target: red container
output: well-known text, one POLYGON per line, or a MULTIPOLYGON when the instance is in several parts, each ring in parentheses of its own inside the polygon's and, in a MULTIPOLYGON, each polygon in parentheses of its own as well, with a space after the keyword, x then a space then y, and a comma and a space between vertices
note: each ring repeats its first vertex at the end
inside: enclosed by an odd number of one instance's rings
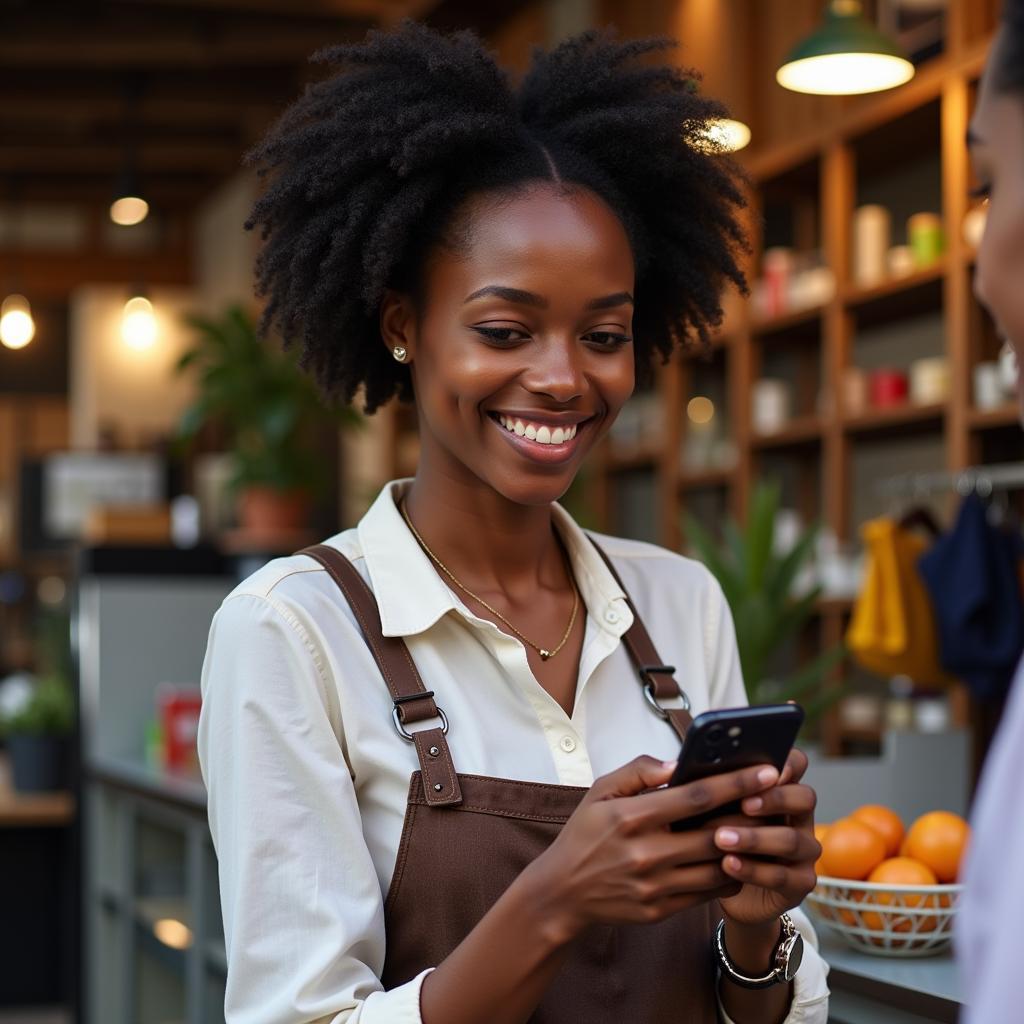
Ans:
POLYGON ((908 376, 905 371, 892 369, 879 369, 871 372, 870 377, 870 395, 872 406, 876 408, 889 408, 905 404, 908 394, 908 376))
POLYGON ((188 773, 198 773, 199 769, 196 740, 201 702, 201 691, 194 687, 161 686, 158 695, 160 714, 163 729, 164 765, 167 770, 188 773))

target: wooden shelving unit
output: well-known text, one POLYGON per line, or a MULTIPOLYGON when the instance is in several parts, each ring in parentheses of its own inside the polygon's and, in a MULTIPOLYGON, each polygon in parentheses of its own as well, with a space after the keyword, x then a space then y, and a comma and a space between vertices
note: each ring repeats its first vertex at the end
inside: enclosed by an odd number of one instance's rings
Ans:
MULTIPOLYGON (((979 411, 971 406, 972 365, 995 354, 971 291, 970 278, 976 254, 962 241, 961 226, 969 205, 970 172, 964 142, 974 93, 988 47, 972 4, 952 0, 945 54, 923 67, 914 82, 900 90, 835 108, 839 113, 808 136, 752 152, 744 161, 753 183, 750 212, 754 250, 750 264, 751 280, 757 276, 764 239, 761 228, 777 214, 778 194, 791 197, 793 247, 819 250, 837 278, 835 295, 829 303, 756 318, 747 304, 709 356, 719 364, 736 464, 730 469, 683 470, 678 457, 686 431, 685 408, 701 360, 684 355, 660 370, 662 394, 675 397, 675 419, 665 431, 663 456, 656 468, 661 508, 660 541, 668 547, 685 547, 680 522, 683 508, 709 509, 709 517, 728 510, 742 519, 757 479, 788 465, 794 481, 790 498, 806 520, 821 519, 842 542, 856 541, 859 524, 854 518, 854 463, 864 446, 923 444, 941 445, 943 466, 952 470, 985 461, 987 436, 1018 423, 1015 406, 979 411), (945 254, 933 265, 867 288, 852 279, 851 228, 854 208, 871 199, 860 176, 883 173, 890 160, 899 164, 932 157, 940 169, 932 201, 942 216, 948 238, 945 254), (844 411, 841 382, 846 368, 858 365, 858 341, 872 332, 894 331, 928 316, 941 316, 943 333, 935 353, 949 358, 953 389, 946 402, 853 412, 844 411), (788 357, 794 365, 795 415, 781 430, 770 434, 754 433, 750 407, 752 387, 770 361, 788 357)), ((846 598, 822 599, 816 615, 819 646, 824 648, 842 639, 854 604, 846 598)), ((834 711, 824 721, 822 738, 826 751, 839 753, 847 743, 868 738, 847 733, 834 711)), ((954 694, 954 719, 966 725, 972 716, 965 692, 954 694)), ((610 486, 606 464, 597 460, 600 492, 610 486)), ((848 666, 837 673, 832 685, 842 685, 848 666)), ((604 528, 622 532, 622 525, 605 520, 604 528)))

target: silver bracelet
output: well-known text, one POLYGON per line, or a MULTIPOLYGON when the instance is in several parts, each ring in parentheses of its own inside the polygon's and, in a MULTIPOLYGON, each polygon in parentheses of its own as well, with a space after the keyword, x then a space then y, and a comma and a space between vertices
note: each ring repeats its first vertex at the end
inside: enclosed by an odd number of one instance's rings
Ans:
POLYGON ((780 917, 782 929, 781 935, 772 957, 772 964, 768 973, 760 977, 749 977, 738 970, 729 957, 724 941, 725 920, 720 921, 714 937, 714 946, 721 972, 729 980, 739 986, 750 989, 764 989, 783 982, 791 982, 799 969, 803 954, 803 939, 789 915, 784 912, 780 917))

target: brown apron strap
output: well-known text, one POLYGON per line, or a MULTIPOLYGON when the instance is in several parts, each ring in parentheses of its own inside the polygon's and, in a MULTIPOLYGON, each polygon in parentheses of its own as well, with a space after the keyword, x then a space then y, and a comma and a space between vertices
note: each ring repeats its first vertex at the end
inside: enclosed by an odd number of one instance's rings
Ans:
POLYGON ((427 691, 402 637, 387 637, 383 635, 379 609, 373 593, 349 559, 332 546, 320 544, 305 548, 296 553, 310 556, 324 567, 347 599, 393 699, 395 725, 404 738, 414 743, 421 768, 425 799, 429 806, 447 806, 461 803, 462 795, 446 738, 448 723, 443 711, 435 704, 433 691, 427 691), (405 726, 438 718, 441 726, 410 733, 405 726))
POLYGON ((623 635, 622 639, 633 662, 639 673, 645 696, 655 713, 667 721, 682 739, 693 720, 689 712, 690 704, 689 698, 674 678, 675 666, 664 665, 628 593, 610 559, 593 537, 586 534, 626 596, 626 600, 633 614, 633 622, 623 635), (684 707, 670 708, 662 706, 659 701, 681 698, 684 707))

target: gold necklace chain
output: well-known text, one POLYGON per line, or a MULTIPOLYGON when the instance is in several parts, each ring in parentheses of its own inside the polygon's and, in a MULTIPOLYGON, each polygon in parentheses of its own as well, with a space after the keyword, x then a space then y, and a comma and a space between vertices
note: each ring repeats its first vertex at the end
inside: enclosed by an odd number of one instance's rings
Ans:
POLYGON ((423 550, 454 584, 500 619, 504 623, 523 641, 537 651, 542 660, 548 660, 557 654, 568 640, 576 619, 579 603, 579 593, 569 570, 569 576, 573 589, 574 598, 572 611, 569 623, 559 643, 550 651, 532 642, 504 616, 500 612, 463 584, 454 574, 433 552, 420 535, 410 520, 403 501, 399 504, 399 508, 407 524, 423 550))

